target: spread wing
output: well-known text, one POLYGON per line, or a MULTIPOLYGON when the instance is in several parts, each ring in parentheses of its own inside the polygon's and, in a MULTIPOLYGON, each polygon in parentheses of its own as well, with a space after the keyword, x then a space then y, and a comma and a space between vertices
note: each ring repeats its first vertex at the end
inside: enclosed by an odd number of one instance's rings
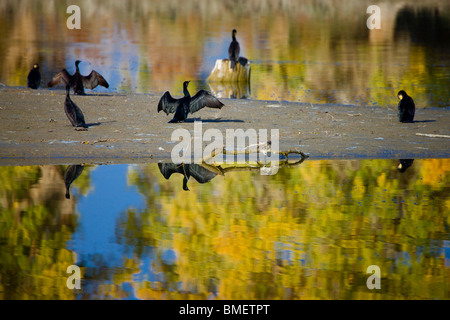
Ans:
POLYGON ((87 76, 82 76, 82 82, 84 87, 88 89, 93 89, 99 85, 104 86, 102 87, 108 88, 109 86, 108 82, 103 78, 104 77, 94 70, 92 70, 90 74, 87 76))
POLYGON ((158 166, 162 175, 167 179, 169 179, 172 174, 175 173, 179 173, 184 175, 183 182, 183 190, 189 191, 188 186, 187 188, 187 183, 189 179, 189 168, 187 167, 185 171, 185 167, 190 165, 177 164, 173 163, 158 163, 158 166))
POLYGON ((208 92, 204 90, 199 90, 197 94, 192 97, 190 103, 190 108, 189 113, 193 113, 205 107, 214 108, 222 108, 224 104, 208 92))
POLYGON ((167 90, 161 98, 158 104, 158 112, 163 111, 168 115, 170 113, 174 113, 179 105, 180 101, 180 99, 174 99, 170 94, 167 90))
POLYGON ((158 166, 161 173, 166 179, 169 179, 172 174, 175 173, 179 173, 184 175, 184 171, 183 164, 167 163, 158 163, 158 166))
POLYGON ((72 76, 68 73, 66 69, 63 69, 62 71, 55 75, 51 81, 49 82, 48 83, 48 87, 52 87, 56 85, 61 84, 65 87, 69 84, 72 76))
POLYGON ((189 167, 189 172, 192 177, 200 183, 206 183, 213 179, 217 174, 213 172, 208 170, 200 165, 196 164, 190 164, 189 167))

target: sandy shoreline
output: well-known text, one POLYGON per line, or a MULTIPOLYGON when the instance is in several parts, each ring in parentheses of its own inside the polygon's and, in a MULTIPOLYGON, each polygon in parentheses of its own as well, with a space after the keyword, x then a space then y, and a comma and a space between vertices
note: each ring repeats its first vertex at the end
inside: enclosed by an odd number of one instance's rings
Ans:
POLYGON ((4 87, 0 89, 0 116, 2 127, 0 138, 0 165, 74 164, 79 163, 134 163, 170 161, 170 153, 175 143, 170 141, 172 133, 176 128, 184 128, 193 133, 194 120, 202 120, 202 129, 217 128, 226 136, 226 129, 267 129, 270 136, 271 129, 279 129, 281 150, 298 150, 308 155, 310 159, 390 159, 413 158, 450 158, 450 138, 433 138, 416 134, 427 134, 450 135, 450 109, 420 109, 416 111, 415 124, 402 124, 397 121, 396 110, 379 107, 369 107, 291 103, 285 102, 221 99, 225 106, 220 110, 204 109, 193 115, 187 123, 169 124, 171 117, 156 111, 160 96, 130 94, 100 93, 88 90, 87 96, 72 96, 73 101, 82 109, 88 124, 93 124, 88 131, 75 131, 66 118, 63 107, 65 92, 60 90, 12 88, 4 87))

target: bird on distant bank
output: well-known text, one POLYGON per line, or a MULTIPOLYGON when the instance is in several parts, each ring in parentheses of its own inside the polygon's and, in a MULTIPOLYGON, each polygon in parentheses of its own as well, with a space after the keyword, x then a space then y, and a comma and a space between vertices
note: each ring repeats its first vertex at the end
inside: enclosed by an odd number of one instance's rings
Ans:
POLYGON ((66 190, 65 197, 70 200, 70 186, 81 174, 84 168, 83 164, 79 165, 69 165, 66 169, 65 173, 64 174, 64 179, 66 190))
POLYGON ((183 89, 184 97, 179 99, 175 99, 170 95, 169 91, 166 91, 159 101, 158 106, 158 112, 163 111, 168 115, 170 113, 175 113, 174 118, 168 122, 173 123, 184 122, 187 117, 189 113, 193 113, 205 107, 221 109, 224 104, 208 92, 204 90, 199 90, 192 98, 187 88, 190 81, 185 81, 183 84, 183 89))
POLYGON ((85 95, 84 88, 93 89, 99 85, 108 88, 109 86, 108 82, 99 73, 94 70, 87 76, 81 75, 78 64, 82 61, 78 60, 75 63, 76 70, 74 74, 70 75, 66 69, 64 69, 53 77, 53 78, 48 84, 49 88, 59 84, 66 86, 68 83, 72 89, 73 88, 74 93, 78 95, 85 95))
POLYGON ((230 44, 228 51, 229 59, 231 63, 230 66, 233 70, 234 69, 239 60, 240 48, 239 42, 236 39, 236 33, 237 33, 236 29, 233 29, 232 34, 232 41, 230 44))
POLYGON ((39 85, 40 87, 41 75, 39 69, 39 65, 37 64, 36 63, 30 71, 27 77, 27 87, 33 89, 38 89, 39 85))
POLYGON ((415 111, 415 105, 413 99, 409 96, 407 94, 404 90, 402 90, 398 92, 398 99, 400 100, 398 106, 398 117, 400 122, 410 123, 414 122, 413 119, 414 119, 415 111))
POLYGON ((198 182, 202 184, 208 182, 214 178, 217 174, 197 164, 186 164, 164 163, 158 163, 158 166, 162 175, 168 180, 173 173, 179 173, 183 175, 183 190, 188 191, 190 190, 187 185, 188 181, 191 176, 198 182))
POLYGON ((71 100, 70 95, 70 86, 68 83, 66 86, 66 97, 64 105, 64 108, 66 115, 73 126, 76 127, 76 130, 85 131, 88 127, 85 122, 84 116, 80 108, 71 100))

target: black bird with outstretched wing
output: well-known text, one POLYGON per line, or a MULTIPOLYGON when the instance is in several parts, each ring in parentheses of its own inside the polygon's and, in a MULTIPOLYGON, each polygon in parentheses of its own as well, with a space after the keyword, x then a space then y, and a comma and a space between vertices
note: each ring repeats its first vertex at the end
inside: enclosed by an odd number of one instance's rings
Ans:
POLYGON ((70 95, 70 85, 66 85, 66 97, 64 105, 64 108, 66 115, 71 123, 73 127, 80 128, 87 129, 88 127, 85 122, 84 116, 80 108, 71 100, 70 95))
POLYGON ((75 61, 76 72, 72 75, 69 74, 66 69, 64 69, 53 77, 53 78, 48 84, 49 87, 52 87, 56 85, 60 84, 64 86, 70 85, 71 88, 73 88, 75 94, 80 95, 85 95, 84 88, 93 89, 99 85, 108 88, 109 86, 108 82, 99 73, 94 70, 87 76, 81 75, 80 71, 78 66, 81 61, 75 61))
POLYGON ((192 98, 187 88, 190 81, 185 81, 183 84, 184 97, 177 99, 173 98, 167 90, 159 101, 158 106, 158 112, 163 111, 168 115, 171 113, 175 113, 174 118, 168 123, 184 122, 187 117, 189 113, 194 113, 205 107, 222 109, 221 108, 225 105, 208 92, 204 90, 199 90, 192 98))

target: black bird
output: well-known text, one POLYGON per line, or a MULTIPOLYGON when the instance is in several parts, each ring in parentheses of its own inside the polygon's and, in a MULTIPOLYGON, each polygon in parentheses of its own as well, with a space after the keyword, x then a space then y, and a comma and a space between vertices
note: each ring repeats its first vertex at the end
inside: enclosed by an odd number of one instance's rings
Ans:
POLYGON ((37 64, 35 64, 29 73, 27 77, 27 87, 30 88, 34 89, 38 89, 41 79, 41 75, 39 69, 39 65, 37 64))
POLYGON ((70 95, 70 86, 68 83, 66 86, 66 97, 64 105, 64 109, 67 116, 71 123, 74 127, 79 128, 87 129, 88 127, 85 122, 84 116, 80 108, 71 100, 70 95))
POLYGON ((400 122, 412 123, 414 118, 415 112, 415 105, 413 99, 409 96, 407 94, 404 90, 402 90, 398 92, 398 97, 400 100, 398 106, 398 117, 400 122))
POLYGON ((187 88, 190 81, 185 81, 183 84, 184 97, 179 99, 175 99, 170 95, 169 91, 166 91, 159 101, 158 106, 158 112, 163 111, 167 114, 176 112, 173 118, 169 123, 184 122, 187 117, 189 113, 193 113, 205 107, 214 108, 221 108, 224 104, 208 92, 204 90, 200 90, 192 97, 191 97, 187 88))
POLYGON ((404 172, 413 164, 414 160, 415 159, 400 159, 399 161, 399 165, 397 167, 398 171, 403 173, 404 172))
POLYGON ((229 61, 230 59, 231 63, 230 65, 232 69, 234 69, 236 64, 239 60, 240 48, 239 42, 236 39, 236 35, 237 31, 234 29, 233 28, 232 35, 232 41, 230 44, 228 51, 229 61))
POLYGON ((66 170, 64 174, 64 179, 66 190, 65 197, 70 200, 70 186, 73 182, 75 180, 80 176, 84 168, 84 165, 69 165, 66 170))
POLYGON ((72 89, 73 88, 75 94, 80 95, 85 95, 84 88, 93 89, 99 85, 108 88, 109 86, 108 82, 99 73, 94 70, 87 76, 81 75, 78 66, 81 61, 77 60, 75 63, 76 70, 74 74, 70 75, 66 69, 64 69, 53 77, 53 78, 48 84, 49 87, 52 87, 56 85, 61 84, 65 87, 68 83, 72 89))
POLYGON ((187 184, 188 181, 191 176, 197 181, 202 184, 206 183, 213 179, 217 174, 208 170, 205 168, 197 164, 186 164, 164 163, 158 163, 158 166, 162 175, 168 180, 173 173, 179 173, 184 176, 183 181, 183 190, 189 191, 187 184))

